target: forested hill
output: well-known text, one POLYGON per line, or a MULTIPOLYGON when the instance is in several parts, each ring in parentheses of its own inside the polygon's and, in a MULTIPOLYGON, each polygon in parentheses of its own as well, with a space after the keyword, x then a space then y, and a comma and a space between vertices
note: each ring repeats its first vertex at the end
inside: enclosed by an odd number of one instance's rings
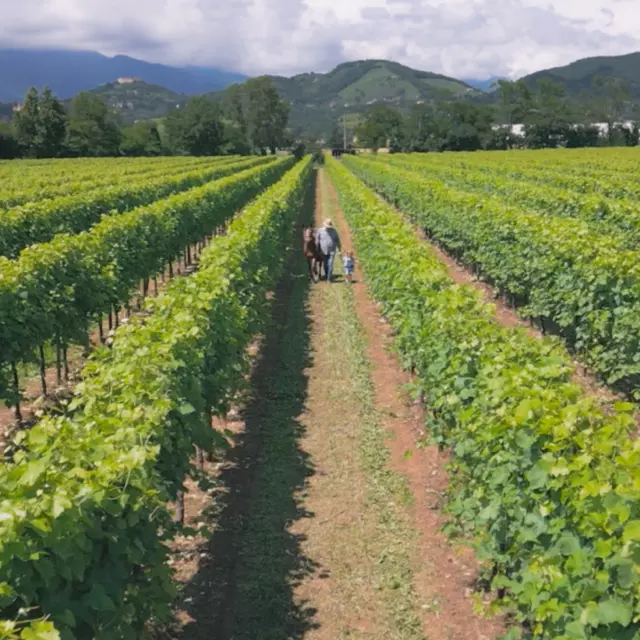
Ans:
POLYGON ((189 98, 183 94, 179 94, 159 85, 149 84, 142 81, 136 81, 131 83, 121 84, 117 82, 105 84, 91 91, 103 99, 110 110, 119 113, 123 123, 129 124, 139 120, 147 120, 165 117, 172 108, 183 107, 187 102, 189 98))
MULTIPOLYGON (((370 105, 380 101, 405 109, 422 100, 444 100, 467 95, 473 95, 481 93, 466 83, 443 75, 412 69, 401 64, 385 60, 365 60, 342 64, 326 74, 316 73, 305 73, 288 78, 277 76, 272 76, 280 95, 291 103, 290 127, 295 134, 301 133, 322 136, 328 136, 337 119, 346 112, 353 115, 361 113, 370 105)), ((225 92, 218 92, 215 97, 220 97, 225 92)))
POLYGON ((594 79, 598 77, 609 77, 618 78, 628 83, 631 95, 635 99, 640 98, 640 51, 626 55, 603 57, 594 57, 582 59, 565 66, 543 70, 521 78, 532 87, 539 79, 548 78, 562 84, 569 95, 576 96, 581 93, 588 92, 593 88, 594 79))

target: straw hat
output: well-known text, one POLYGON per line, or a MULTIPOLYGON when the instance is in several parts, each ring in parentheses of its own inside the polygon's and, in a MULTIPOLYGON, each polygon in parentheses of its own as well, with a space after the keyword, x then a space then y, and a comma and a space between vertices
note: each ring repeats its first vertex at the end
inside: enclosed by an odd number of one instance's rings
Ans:
POLYGON ((327 218, 326 220, 325 218, 324 225, 326 227, 333 227, 333 223, 331 219, 327 218))

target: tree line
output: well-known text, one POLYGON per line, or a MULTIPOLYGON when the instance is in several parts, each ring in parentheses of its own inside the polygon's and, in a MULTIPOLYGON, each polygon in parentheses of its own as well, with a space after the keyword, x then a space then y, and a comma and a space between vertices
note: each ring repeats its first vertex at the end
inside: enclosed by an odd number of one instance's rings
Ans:
MULTIPOLYGON (((470 101, 450 101, 414 105, 409 113, 403 113, 389 105, 378 104, 366 112, 363 120, 353 132, 356 146, 376 149, 387 146, 393 151, 412 151, 421 152, 438 151, 489 150, 520 148, 586 147, 603 145, 616 146, 637 146, 640 138, 640 129, 637 123, 624 125, 620 121, 625 117, 637 116, 627 83, 619 79, 596 77, 591 90, 573 98, 568 95, 563 85, 550 79, 540 79, 533 88, 522 81, 513 82, 501 80, 496 84, 493 104, 483 104, 470 101), (522 133, 513 132, 513 124, 523 124, 522 133), (603 132, 595 123, 607 124, 603 132)), ((341 126, 336 125, 330 142, 331 146, 343 146, 341 126)))
POLYGON ((272 80, 263 76, 231 87, 219 101, 206 96, 193 97, 184 107, 171 110, 165 120, 139 121, 131 125, 122 125, 117 114, 111 111, 100 96, 89 92, 81 92, 66 106, 46 87, 40 92, 35 88, 29 89, 20 108, 9 123, 0 122, 0 158, 114 157, 121 156, 259 154, 275 153, 278 148, 288 147, 293 144, 286 132, 289 114, 289 104, 280 99, 272 80))

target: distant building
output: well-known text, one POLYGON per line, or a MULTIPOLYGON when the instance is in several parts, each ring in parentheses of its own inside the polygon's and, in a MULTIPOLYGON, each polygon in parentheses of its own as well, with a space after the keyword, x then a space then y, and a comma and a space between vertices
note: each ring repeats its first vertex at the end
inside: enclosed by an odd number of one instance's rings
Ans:
MULTIPOLYGON (((495 130, 510 128, 511 133, 518 136, 524 136, 525 132, 525 124, 500 125, 496 124, 491 127, 495 130)), ((608 132, 608 123, 589 123, 585 126, 594 126, 598 128, 601 135, 606 135, 608 132)), ((626 121, 616 122, 615 125, 625 127, 631 129, 634 125, 633 121, 628 120, 626 121)), ((581 125, 576 124, 572 127, 577 127, 581 125)))
POLYGON ((134 77, 119 77, 116 82, 121 85, 132 84, 140 81, 140 78, 134 77))
POLYGON ((13 112, 16 113, 22 111, 23 107, 23 105, 19 104, 14 104, 12 108, 13 112))

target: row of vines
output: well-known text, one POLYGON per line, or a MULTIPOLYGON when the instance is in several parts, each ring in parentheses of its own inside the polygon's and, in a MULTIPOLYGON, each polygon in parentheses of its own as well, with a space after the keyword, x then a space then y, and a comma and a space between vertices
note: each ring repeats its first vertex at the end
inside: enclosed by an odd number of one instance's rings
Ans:
POLYGON ((553 215, 553 211, 543 206, 544 214, 534 206, 524 207, 519 202, 520 187, 514 183, 512 199, 451 184, 426 169, 409 170, 396 160, 385 162, 349 157, 343 161, 363 180, 404 212, 432 238, 449 251, 455 258, 492 283, 524 316, 532 319, 545 331, 559 334, 603 380, 635 396, 640 390, 640 250, 629 246, 622 233, 604 234, 602 228, 581 216, 553 215))
MULTIPOLYGON (((268 310, 265 297, 278 279, 286 247, 310 185, 311 167, 308 158, 292 167, 293 158, 261 165, 127 214, 107 218, 88 233, 54 240, 52 250, 35 254, 41 266, 21 281, 19 269, 0 295, 0 318, 15 334, 0 347, 16 358, 43 340, 76 338, 101 311, 126 299, 134 282, 158 269, 187 243, 196 241, 231 219, 225 233, 214 238, 200 256, 198 272, 189 277, 172 280, 165 291, 147 303, 146 313, 120 327, 112 349, 98 349, 86 365, 74 399, 62 416, 48 415, 19 437, 13 460, 0 469, 0 637, 36 640, 95 638, 102 640, 140 639, 146 624, 166 618, 174 593, 166 543, 177 531, 166 503, 177 498, 186 476, 198 475, 192 465, 194 446, 209 452, 221 444, 221 435, 211 428, 212 416, 224 414, 248 371, 247 347, 262 327, 268 310), (5 320, 21 299, 29 330, 5 320), (46 287, 58 287, 54 297, 46 287), (71 296, 59 305, 58 296, 71 296)), ((28 249, 18 261, 1 264, 8 274, 22 260, 33 259, 28 249)))
MULTIPOLYGON (((635 426, 631 404, 620 403, 608 411, 572 381, 573 362, 557 338, 535 339, 521 329, 503 328, 494 320, 493 310, 472 287, 454 285, 445 267, 397 210, 383 201, 353 174, 357 173, 445 243, 499 276, 503 269, 514 269, 513 259, 521 266, 513 285, 527 283, 528 267, 541 270, 555 247, 577 261, 575 243, 570 251, 564 247, 565 236, 553 235, 504 205, 494 210, 477 198, 463 196, 419 173, 408 173, 371 161, 347 158, 342 161, 326 160, 372 291, 397 334, 397 345, 407 367, 412 369, 429 406, 428 429, 436 441, 452 450, 449 531, 473 540, 486 569, 486 582, 519 623, 508 636, 552 640, 640 638, 640 445, 629 437, 635 426), (542 242, 548 242, 547 251, 537 255, 542 242)), ((547 291, 564 278, 565 295, 575 287, 566 268, 547 274, 547 291)), ((610 370, 621 354, 617 352, 607 366, 610 370)))
MULTIPOLYGON (((17 371, 20 363, 42 360, 46 345, 53 345, 57 353, 65 353, 71 344, 87 345, 90 331, 97 324, 102 332, 102 317, 127 306, 140 283, 146 288, 150 278, 164 271, 186 248, 207 237, 226 224, 236 211, 263 189, 281 177, 294 161, 290 158, 277 160, 251 159, 217 168, 199 170, 182 179, 179 189, 169 177, 157 184, 149 183, 131 187, 130 200, 122 201, 123 209, 140 201, 152 201, 152 204, 133 208, 125 213, 100 214, 104 207, 96 207, 94 225, 90 227, 93 217, 88 215, 83 220, 73 219, 72 207, 62 208, 63 214, 79 228, 83 224, 90 228, 82 233, 54 235, 51 240, 26 248, 17 259, 0 258, 0 396, 16 405, 18 414, 20 393, 17 371), (183 191, 162 199, 157 199, 173 190, 183 191)), ((42 216, 49 223, 55 216, 42 216)), ((0 235, 3 218, 0 214, 0 235)), ((97 196, 103 200, 109 195, 97 196)))

